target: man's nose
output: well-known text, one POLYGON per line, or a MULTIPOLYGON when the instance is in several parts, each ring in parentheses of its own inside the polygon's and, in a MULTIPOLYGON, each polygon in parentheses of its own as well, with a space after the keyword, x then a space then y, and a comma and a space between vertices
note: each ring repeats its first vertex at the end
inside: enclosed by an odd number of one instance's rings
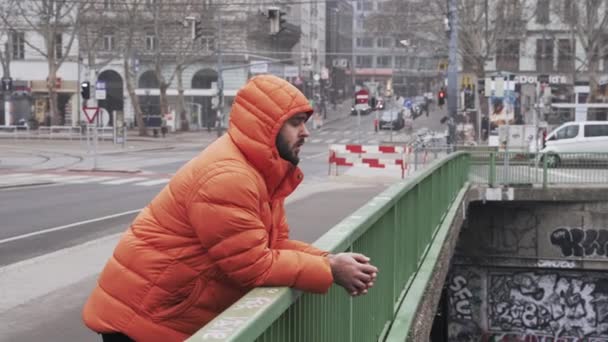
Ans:
POLYGON ((305 123, 302 124, 302 129, 300 133, 301 137, 302 137, 306 138, 310 136, 310 133, 308 129, 307 128, 305 123))

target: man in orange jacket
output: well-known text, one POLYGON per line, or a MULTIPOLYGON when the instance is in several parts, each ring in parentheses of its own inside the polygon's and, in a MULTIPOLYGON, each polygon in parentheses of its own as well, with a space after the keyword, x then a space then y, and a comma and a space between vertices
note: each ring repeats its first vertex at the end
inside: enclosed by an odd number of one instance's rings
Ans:
POLYGON ((288 82, 274 76, 266 75, 252 78, 237 94, 232 109, 228 132, 180 169, 167 185, 136 218, 122 237, 99 277, 97 285, 83 308, 83 319, 89 328, 101 334, 104 341, 181 341, 191 335, 253 288, 260 286, 287 286, 310 292, 325 293, 335 281, 353 296, 365 294, 375 281, 377 270, 364 255, 353 253, 330 254, 305 243, 289 239, 283 200, 302 182, 303 175, 298 166, 300 149, 309 135, 305 124, 313 111, 305 96, 288 82))

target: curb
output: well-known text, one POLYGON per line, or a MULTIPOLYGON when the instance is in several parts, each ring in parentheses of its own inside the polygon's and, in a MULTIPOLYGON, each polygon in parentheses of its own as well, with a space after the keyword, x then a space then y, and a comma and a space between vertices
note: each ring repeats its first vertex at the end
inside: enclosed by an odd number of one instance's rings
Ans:
POLYGON ((88 168, 84 168, 80 169, 70 168, 71 169, 67 169, 67 171, 72 172, 98 172, 117 173, 121 173, 134 174, 142 172, 142 170, 138 169, 104 169, 96 168, 98 169, 88 168))
POLYGON ((48 181, 44 181, 42 182, 38 182, 30 183, 32 182, 26 183, 19 183, 3 185, 0 185, 0 190, 15 188, 20 188, 34 186, 46 185, 55 184, 55 182, 48 181))

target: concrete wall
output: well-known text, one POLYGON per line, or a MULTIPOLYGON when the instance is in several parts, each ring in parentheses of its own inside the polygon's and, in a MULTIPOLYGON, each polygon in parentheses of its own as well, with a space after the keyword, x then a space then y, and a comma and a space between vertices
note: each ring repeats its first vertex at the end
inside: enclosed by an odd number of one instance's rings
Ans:
POLYGON ((462 229, 446 285, 448 293, 448 334, 451 341, 608 341, 608 275, 605 271, 608 267, 608 201, 575 202, 534 201, 472 202, 469 207, 468 219, 462 229))

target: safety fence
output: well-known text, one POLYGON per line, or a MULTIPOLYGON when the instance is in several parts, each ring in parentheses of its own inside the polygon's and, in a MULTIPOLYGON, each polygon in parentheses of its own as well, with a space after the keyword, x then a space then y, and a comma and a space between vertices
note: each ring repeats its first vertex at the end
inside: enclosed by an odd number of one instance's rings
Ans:
POLYGON ((491 186, 510 185, 538 185, 546 188, 551 185, 573 185, 608 184, 608 153, 565 153, 557 154, 551 153, 471 152, 471 168, 470 181, 477 183, 485 183, 491 186))
POLYGON ((469 155, 465 153, 454 153, 431 163, 419 173, 390 187, 330 230, 314 243, 319 248, 336 253, 348 251, 363 253, 369 256, 380 272, 374 287, 367 295, 355 298, 348 296, 345 291, 337 286, 332 287, 327 295, 317 295, 301 292, 288 288, 255 288, 191 337, 189 341, 350 341, 404 340, 413 326, 414 318, 413 313, 423 297, 425 286, 443 242, 446 224, 452 221, 467 189, 469 155))
POLYGON ((52 140, 56 139, 69 140, 85 140, 87 133, 92 134, 93 130, 97 129, 97 133, 100 140, 107 141, 111 141, 115 139, 115 128, 113 127, 76 126, 63 126, 59 125, 45 126, 40 126, 34 130, 25 125, 20 126, 0 126, 0 138, 27 139, 48 139, 52 140))
POLYGON ((399 172, 402 179, 414 172, 420 169, 432 161, 445 156, 449 153, 449 149, 444 147, 430 148, 417 148, 410 145, 356 145, 358 144, 344 145, 333 144, 329 146, 328 171, 328 175, 338 176, 340 173, 340 168, 345 169, 351 167, 361 167, 373 169, 393 169, 399 172))

